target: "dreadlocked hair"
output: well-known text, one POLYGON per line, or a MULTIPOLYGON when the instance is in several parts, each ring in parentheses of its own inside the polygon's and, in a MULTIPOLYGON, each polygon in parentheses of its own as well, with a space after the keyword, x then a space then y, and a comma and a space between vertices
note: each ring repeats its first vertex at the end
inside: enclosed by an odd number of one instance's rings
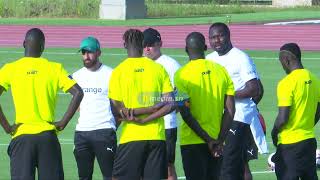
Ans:
POLYGON ((140 30, 136 29, 129 29, 124 33, 123 38, 123 39, 127 45, 129 47, 139 50, 143 50, 143 41, 144 37, 142 32, 140 30))

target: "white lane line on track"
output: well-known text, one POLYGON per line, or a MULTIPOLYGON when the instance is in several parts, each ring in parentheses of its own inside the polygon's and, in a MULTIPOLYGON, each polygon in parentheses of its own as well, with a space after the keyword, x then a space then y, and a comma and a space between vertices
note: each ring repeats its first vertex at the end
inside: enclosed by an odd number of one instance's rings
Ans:
MULTIPOLYGON (((54 55, 79 55, 79 53, 77 52, 70 53, 66 52, 67 53, 61 52, 46 52, 43 54, 54 55)), ((125 56, 128 54, 120 53, 105 53, 104 56, 125 56)), ((276 60, 279 58, 271 57, 255 57, 251 56, 252 59, 265 59, 276 60)), ((23 54, 23 52, 15 51, 0 51, 0 54, 8 53, 19 54, 23 54)), ((186 58, 189 56, 185 55, 172 55, 168 54, 168 56, 177 57, 186 58)), ((309 57, 311 58, 306 57, 302 59, 311 60, 316 60, 320 59, 320 56, 319 58, 315 58, 309 57)))
POLYGON ((298 24, 319 24, 320 22, 320 20, 304 20, 302 21, 289 21, 281 22, 267 23, 263 25, 283 25, 298 24))

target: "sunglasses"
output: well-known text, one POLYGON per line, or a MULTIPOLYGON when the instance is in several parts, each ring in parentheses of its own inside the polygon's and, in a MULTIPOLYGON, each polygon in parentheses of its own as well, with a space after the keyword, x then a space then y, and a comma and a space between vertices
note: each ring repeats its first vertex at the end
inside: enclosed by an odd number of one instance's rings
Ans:
POLYGON ((84 49, 82 50, 81 51, 82 55, 83 55, 87 53, 95 53, 93 51, 89 51, 84 49))

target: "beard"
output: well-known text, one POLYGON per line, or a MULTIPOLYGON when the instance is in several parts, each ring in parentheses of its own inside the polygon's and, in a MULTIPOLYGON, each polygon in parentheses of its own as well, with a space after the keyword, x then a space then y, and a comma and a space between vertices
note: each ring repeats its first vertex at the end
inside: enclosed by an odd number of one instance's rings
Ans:
POLYGON ((86 68, 90 68, 96 65, 97 64, 97 60, 85 60, 84 59, 83 64, 86 68))

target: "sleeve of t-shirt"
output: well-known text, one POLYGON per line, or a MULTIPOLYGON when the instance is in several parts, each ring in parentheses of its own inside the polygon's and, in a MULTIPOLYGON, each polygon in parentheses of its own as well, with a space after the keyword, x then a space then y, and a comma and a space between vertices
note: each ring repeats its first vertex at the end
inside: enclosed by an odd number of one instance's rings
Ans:
POLYGON ((227 84, 226 93, 224 94, 228 95, 233 96, 235 95, 235 91, 233 82, 227 71, 223 68, 224 69, 224 73, 226 77, 227 84))
POLYGON ((291 106, 292 104, 293 94, 292 89, 289 82, 284 81, 280 81, 277 88, 278 105, 279 107, 284 106, 291 106))
POLYGON ((8 66, 7 64, 3 66, 0 70, 0 85, 7 91, 10 87, 10 75, 9 64, 8 66))
POLYGON ((178 62, 174 62, 176 63, 173 63, 173 68, 172 66, 173 70, 173 71, 171 75, 170 74, 170 78, 172 82, 173 87, 175 87, 174 82, 174 77, 175 73, 179 70, 181 66, 180 65, 178 62))
POLYGON ((120 83, 120 74, 118 70, 116 69, 114 69, 111 74, 111 76, 109 82, 108 97, 111 99, 115 100, 120 101, 122 102, 122 98, 120 88, 121 90, 120 83))
POLYGON ((69 77, 69 75, 65 69, 64 69, 62 65, 60 66, 59 81, 59 88, 63 90, 61 91, 67 92, 70 88, 76 84, 76 81, 69 77))
POLYGON ((183 77, 181 69, 178 71, 177 71, 174 77, 174 82, 177 89, 176 96, 176 100, 178 101, 182 101, 188 99, 189 99, 187 83, 189 82, 183 77))
POLYGON ((73 74, 69 75, 70 78, 75 80, 77 83, 78 79, 78 73, 79 75, 78 71, 74 72, 73 74))
POLYGON ((170 78, 166 70, 161 66, 162 69, 161 72, 163 78, 162 79, 163 83, 162 84, 162 94, 166 93, 173 92, 173 90, 170 80, 170 78))
POLYGON ((240 76, 244 82, 247 82, 251 80, 252 79, 257 78, 258 80, 258 77, 255 66, 252 60, 247 56, 244 56, 243 55, 242 60, 240 64, 240 76))

